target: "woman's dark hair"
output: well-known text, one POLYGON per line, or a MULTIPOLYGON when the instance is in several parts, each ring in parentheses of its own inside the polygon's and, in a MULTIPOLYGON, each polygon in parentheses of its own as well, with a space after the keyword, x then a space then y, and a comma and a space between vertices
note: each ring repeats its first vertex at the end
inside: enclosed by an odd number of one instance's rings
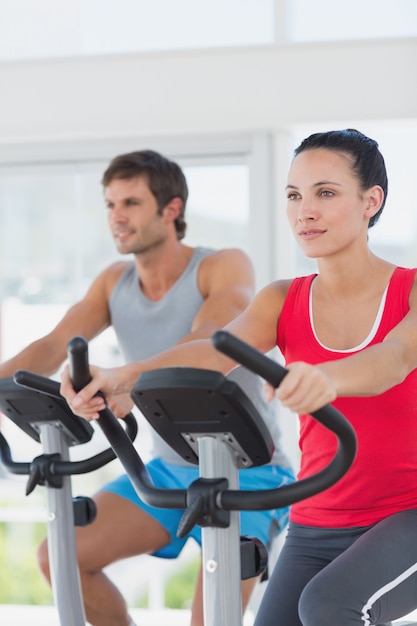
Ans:
POLYGON ((301 142, 294 152, 294 157, 307 150, 322 149, 331 150, 344 153, 352 159, 352 170, 358 179, 362 190, 364 191, 375 185, 379 185, 384 193, 384 199, 378 212, 370 219, 368 227, 372 227, 378 220, 384 208, 388 191, 388 179, 384 159, 378 148, 378 143, 355 129, 346 129, 312 134, 301 142))
POLYGON ((102 184, 105 188, 115 179, 131 179, 141 176, 145 177, 152 193, 156 198, 159 214, 161 214, 164 208, 172 199, 177 197, 182 200, 182 211, 175 221, 175 225, 178 241, 185 237, 186 223, 184 217, 185 209, 188 196, 188 189, 186 180, 181 168, 174 162, 152 150, 143 150, 120 155, 113 158, 102 177, 102 184))

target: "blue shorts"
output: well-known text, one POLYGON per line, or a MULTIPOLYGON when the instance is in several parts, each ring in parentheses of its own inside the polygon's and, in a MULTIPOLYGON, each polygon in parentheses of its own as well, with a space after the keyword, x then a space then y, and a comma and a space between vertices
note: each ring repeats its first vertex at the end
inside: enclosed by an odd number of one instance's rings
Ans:
MULTIPOLYGON (((165 509, 149 506, 139 498, 127 475, 123 475, 101 488, 105 490, 127 499, 145 511, 162 525, 169 532, 171 539, 171 544, 152 554, 162 558, 176 558, 180 553, 190 536, 201 546, 201 526, 195 526, 190 533, 183 538, 178 538, 176 534, 178 526, 183 514, 183 510, 165 509)), ((287 526, 289 509, 287 507, 266 511, 240 511, 240 534, 258 538, 264 545, 268 546, 273 538, 287 526)), ((199 467, 182 466, 166 463, 157 458, 145 464, 155 486, 162 488, 177 489, 183 489, 199 478, 199 467)), ((278 466, 265 465, 258 467, 244 469, 239 471, 239 485, 241 490, 253 490, 256 485, 260 489, 271 489, 292 483, 295 479, 292 469, 278 466)))

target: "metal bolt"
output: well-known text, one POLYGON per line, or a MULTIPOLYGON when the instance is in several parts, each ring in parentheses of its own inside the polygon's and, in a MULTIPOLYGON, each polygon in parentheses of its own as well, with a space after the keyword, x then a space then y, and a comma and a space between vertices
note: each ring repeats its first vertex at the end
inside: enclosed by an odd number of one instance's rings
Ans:
POLYGON ((213 573, 217 570, 218 566, 218 565, 217 561, 216 561, 212 559, 208 560, 206 565, 206 569, 209 573, 213 573))

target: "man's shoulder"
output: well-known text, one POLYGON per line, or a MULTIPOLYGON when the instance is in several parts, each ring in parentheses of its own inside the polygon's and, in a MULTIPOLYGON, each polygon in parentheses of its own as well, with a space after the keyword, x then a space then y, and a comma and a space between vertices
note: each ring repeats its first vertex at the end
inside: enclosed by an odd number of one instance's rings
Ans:
POLYGON ((218 263, 239 262, 243 262, 251 263, 250 259, 247 253, 243 250, 239 248, 223 248, 221 249, 205 249, 209 251, 204 260, 208 263, 218 263))
POLYGON ((240 249, 236 248, 229 248, 227 249, 220 249, 205 258, 200 264, 199 279, 200 292, 207 295, 224 290, 248 288, 252 291, 254 290, 254 267, 247 253, 240 249))
POLYGON ((252 275, 254 272, 254 266, 248 254, 240 248, 225 248, 215 251, 204 259, 201 264, 201 271, 207 273, 215 275, 225 272, 229 275, 237 274, 238 275, 252 275))
POLYGON ((112 293, 114 287, 121 277, 125 272, 129 268, 134 267, 133 263, 129 261, 116 261, 104 269, 101 274, 101 277, 105 285, 108 296, 112 293))
POLYGON ((119 277, 126 269, 130 267, 134 267, 133 261, 125 261, 119 260, 121 261, 116 261, 105 268, 103 272, 104 275, 115 277, 119 277))

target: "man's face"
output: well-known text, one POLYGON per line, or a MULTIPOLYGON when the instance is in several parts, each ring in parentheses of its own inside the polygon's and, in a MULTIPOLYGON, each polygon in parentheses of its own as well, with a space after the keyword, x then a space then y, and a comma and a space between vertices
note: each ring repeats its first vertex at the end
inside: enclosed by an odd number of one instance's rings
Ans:
POLYGON ((148 185, 146 177, 141 176, 130 179, 113 179, 104 191, 105 202, 108 209, 108 217, 110 229, 115 241, 118 251, 122 254, 143 254, 162 245, 167 236, 166 226, 162 215, 158 214, 157 202, 148 185))

